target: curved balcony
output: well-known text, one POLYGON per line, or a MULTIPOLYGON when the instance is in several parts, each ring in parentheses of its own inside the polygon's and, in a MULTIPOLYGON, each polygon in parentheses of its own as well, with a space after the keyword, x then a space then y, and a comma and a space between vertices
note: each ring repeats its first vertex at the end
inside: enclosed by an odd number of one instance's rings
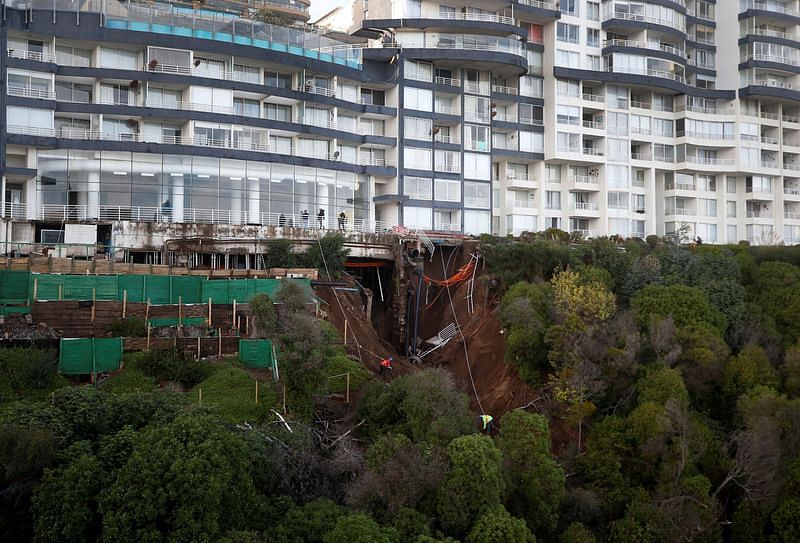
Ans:
POLYGON ((765 2, 756 0, 740 1, 740 12, 739 19, 751 16, 761 15, 766 16, 774 16, 785 21, 787 16, 800 19, 800 11, 786 7, 786 5, 776 2, 765 2))
POLYGON ((747 81, 743 87, 739 89, 739 96, 742 98, 753 96, 761 96, 791 100, 800 101, 800 87, 781 81, 762 79, 747 81))
POLYGON ((652 51, 663 54, 655 55, 661 58, 665 58, 684 63, 686 62, 686 53, 681 49, 665 44, 645 42, 633 40, 619 39, 614 39, 610 40, 605 40, 603 44, 603 55, 617 51, 628 49, 632 49, 652 51))
POLYGON ((442 13, 420 17, 396 19, 363 19, 361 28, 355 35, 375 38, 383 36, 385 31, 405 28, 447 31, 474 31, 484 34, 493 33, 506 36, 513 34, 522 37, 527 37, 527 30, 517 25, 514 18, 505 15, 461 12, 442 13))
MULTIPOLYGON (((400 32, 397 36, 398 43, 381 43, 378 47, 402 49, 404 57, 423 60, 435 60, 462 61, 466 64, 472 62, 480 62, 484 64, 492 64, 499 67, 510 66, 516 68, 515 72, 519 75, 528 71, 528 63, 525 49, 522 43, 516 39, 466 34, 454 34, 434 33, 430 35, 415 36, 411 39, 405 39, 400 32)), ((371 50, 365 49, 365 53, 371 50)))
POLYGON ((206 5, 215 8, 221 8, 233 11, 239 11, 245 13, 251 10, 261 11, 262 10, 268 10, 278 14, 284 15, 296 20, 305 22, 309 20, 310 16, 310 0, 209 0, 206 5))
POLYGON ((623 30, 632 28, 639 29, 647 28, 650 26, 656 26, 658 30, 671 33, 679 36, 685 38, 686 26, 685 21, 681 20, 679 21, 654 17, 636 13, 614 12, 606 15, 602 23, 603 30, 623 30))
POLYGON ((525 19, 538 23, 544 23, 553 21, 559 19, 561 15, 559 7, 557 2, 544 1, 538 0, 512 0, 513 6, 516 12, 520 13, 525 15, 525 19))

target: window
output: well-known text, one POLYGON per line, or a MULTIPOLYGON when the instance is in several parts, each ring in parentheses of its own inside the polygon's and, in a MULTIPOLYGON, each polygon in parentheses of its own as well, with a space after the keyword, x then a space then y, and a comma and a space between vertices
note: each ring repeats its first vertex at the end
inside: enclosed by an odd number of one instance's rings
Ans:
POLYGON ((586 45, 592 47, 600 47, 600 29, 588 28, 586 30, 586 45))
POLYGON ((428 82, 433 82, 433 67, 431 63, 417 61, 407 60, 404 65, 405 75, 406 80, 407 79, 428 82))
POLYGON ((674 148, 672 145, 660 144, 655 143, 653 147, 654 151, 654 159, 661 162, 667 162, 671 163, 674 162, 674 148))
POLYGON ((267 86, 281 88, 292 88, 292 74, 270 71, 265 71, 265 85, 267 86))
POLYGON ((519 133, 519 150, 523 152, 538 153, 543 153, 543 148, 544 138, 542 133, 532 132, 520 130, 519 133))
POLYGON ((406 168, 415 169, 430 170, 432 165, 431 156, 431 150, 411 147, 404 147, 404 165, 406 168))
POLYGON ((381 90, 378 90, 362 88, 361 91, 361 104, 384 106, 385 104, 385 92, 381 90))
POLYGON ((520 95, 530 97, 543 97, 543 79, 537 77, 525 76, 521 76, 519 80, 520 88, 520 95))
POLYGON ((653 118, 653 133, 658 136, 662 136, 671 137, 674 135, 674 122, 671 120, 657 118, 653 118))
POLYGON ((726 193, 732 194, 736 194, 737 190, 737 186, 736 179, 735 177, 730 177, 726 179, 726 193))
POLYGON ((726 227, 727 243, 736 243, 738 240, 737 229, 736 225, 729 225, 726 227))
POLYGON ((457 202, 461 202, 461 182, 458 180, 454 180, 436 179, 434 182, 434 196, 437 201, 457 202))
POLYGON ((543 108, 540 106, 536 106, 529 104, 519 103, 519 122, 524 124, 535 125, 543 125, 543 108))
POLYGON ((717 224, 698 223, 696 229, 696 235, 702 240, 707 241, 712 243, 717 241, 717 224))
POLYGON ((607 144, 609 160, 623 161, 627 162, 629 160, 630 146, 628 140, 611 138, 607 138, 607 144))
POLYGON ((609 188, 628 188, 629 184, 629 172, 627 166, 619 165, 613 165, 609 164, 606 168, 606 174, 607 184, 609 188))
POLYGON ((55 87, 56 97, 57 100, 62 101, 84 103, 92 103, 93 86, 89 84, 82 84, 70 82, 56 81, 55 87))
POLYGON ((491 150, 489 143, 490 131, 488 126, 465 125, 464 135, 465 134, 464 146, 466 150, 475 151, 482 151, 487 152, 491 150))
POLYGON ((429 141, 432 139, 432 120, 412 117, 404 117, 404 134, 406 138, 429 141))
POLYGON ((580 152, 580 135, 576 134, 561 132, 557 132, 557 148, 559 152, 580 152))
POLYGON ((621 109, 628 110, 628 92, 627 88, 612 86, 607 87, 607 103, 610 108, 621 109))
POLYGON ((405 0, 405 18, 417 18, 421 17, 422 0, 405 0))
POLYGON ((588 1, 586 4, 586 18, 591 21, 600 21, 600 4, 597 2, 588 1))
POLYGON ((468 179, 482 180, 489 181, 491 178, 491 159, 490 155, 473 153, 464 153, 464 177, 468 179))
POLYGON ((557 40, 562 42, 578 44, 579 42, 579 26, 560 22, 557 22, 557 40))
POLYGON ((645 213, 645 195, 641 194, 631 194, 632 202, 632 209, 635 213, 639 213, 641 214, 645 213))
POLYGON ((234 64, 234 80, 239 81, 256 84, 260 84, 260 68, 252 66, 238 64, 234 64))
POLYGON ((735 201, 727 201, 726 204, 726 214, 727 218, 736 218, 737 214, 737 202, 735 201))
POLYGON ((546 191, 545 196, 545 208, 551 210, 561 210, 561 191, 546 191))
POLYGON ((138 52, 118 49, 107 48, 103 47, 100 52, 100 67, 110 68, 134 70, 139 69, 138 58, 138 52))
POLYGON ((74 66, 87 67, 91 65, 92 51, 87 49, 82 49, 66 46, 56 46, 56 61, 59 65, 74 66))
POLYGON ((491 185, 487 183, 465 182, 464 185, 464 202, 465 206, 470 207, 486 209, 490 208, 491 185))
POLYGON ((403 194, 411 199, 418 200, 432 200, 433 196, 433 192, 432 188, 433 184, 431 179, 427 178, 405 176, 403 179, 403 194))
POLYGON ((580 97, 580 82, 576 80, 569 80, 559 79, 557 82, 557 92, 558 96, 569 97, 580 97))
POLYGON ((560 11, 565 14, 576 16, 579 14, 579 0, 561 0, 560 5, 560 11))
POLYGON ((608 206, 610 209, 621 210, 627 210, 629 205, 629 193, 625 192, 608 192, 608 206))
POLYGON ((50 110, 43 110, 13 106, 7 106, 7 122, 9 126, 19 126, 44 129, 53 127, 53 112, 50 110))
POLYGON ((697 203, 698 207, 698 215, 702 216, 711 217, 717 217, 717 203, 716 199, 711 199, 699 198, 697 203))
POLYGON ((362 118, 360 126, 362 134, 366 135, 370 135, 381 136, 385 135, 385 121, 382 119, 362 118))
POLYGON ((647 116, 637 115, 632 115, 630 119, 631 121, 630 132, 633 134, 640 134, 647 135, 651 134, 651 117, 647 116))
POLYGON ((489 212, 485 212, 469 210, 464 210, 464 232, 470 234, 475 234, 488 233, 490 230, 490 216, 489 212))
POLYGON ((455 173, 459 173, 461 169, 460 153, 456 151, 450 151, 440 150, 436 149, 434 158, 435 160, 435 170, 439 171, 455 173))
POLYGON ((241 98, 234 98, 234 113, 235 115, 260 118, 260 102, 256 100, 241 98))
POLYGON ((556 64, 561 66, 572 67, 572 68, 579 67, 580 55, 578 52, 571 51, 559 49, 557 49, 556 54, 556 64))
POLYGON ((411 228, 431 229, 433 224, 432 215, 432 209, 423 207, 404 206, 402 210, 403 214, 403 226, 411 228))
POLYGON ((490 123, 490 99, 481 97, 467 95, 464 99, 464 117, 465 121, 469 122, 490 123))
POLYGON ((608 112, 608 133, 612 135, 628 135, 628 114, 619 112, 608 112))
POLYGON ((127 84, 123 85, 103 83, 100 87, 100 103, 118 105, 135 105, 135 95, 134 93, 127 84))
POLYGON ((433 94, 431 90, 427 89, 422 89, 411 87, 404 87, 404 107, 410 109, 430 112, 433 108, 433 94))
POLYGON ((712 192, 716 192, 716 177, 709 175, 697 175, 697 190, 701 191, 712 192))
POLYGON ((264 114, 266 119, 274 120, 278 121, 291 122, 292 118, 292 108, 288 105, 265 103, 264 106, 264 114))
POLYGON ((557 105, 556 116, 558 124, 580 125, 580 107, 575 106, 557 105))

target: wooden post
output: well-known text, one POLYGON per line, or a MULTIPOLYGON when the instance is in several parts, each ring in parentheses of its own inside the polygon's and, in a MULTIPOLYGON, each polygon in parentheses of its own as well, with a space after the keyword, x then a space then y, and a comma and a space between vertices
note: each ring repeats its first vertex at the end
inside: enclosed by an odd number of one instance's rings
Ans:
POLYGON ((211 327, 212 325, 212 299, 213 298, 209 297, 208 302, 208 326, 211 327))
POLYGON ((201 339, 199 335, 197 338, 197 359, 200 360, 201 358, 201 339))
POLYGON ((33 295, 33 299, 34 303, 37 299, 38 291, 38 278, 35 278, 34 281, 33 295))
POLYGON ((223 351, 222 328, 218 328, 218 356, 222 358, 223 352, 223 351))
POLYGON ((259 383, 257 379, 256 378, 255 385, 255 403, 258 404, 259 394, 259 383))
POLYGON ((151 305, 150 300, 150 298, 147 299, 146 307, 146 311, 145 320, 148 321, 149 321, 150 306, 151 305))
POLYGON ((241 324, 241 316, 238 316, 237 319, 237 327, 236 325, 237 330, 240 330, 241 324))
POLYGON ((96 289, 94 288, 92 289, 93 295, 93 301, 91 315, 91 322, 95 322, 96 312, 96 289))
POLYGON ((232 328, 236 328, 236 323, 237 303, 235 299, 233 300, 232 319, 232 328))
POLYGON ((123 299, 122 314, 122 318, 125 319, 126 317, 127 296, 127 290, 123 290, 123 299))
POLYGON ((147 328, 147 341, 146 350, 150 351, 150 349, 151 327, 149 322, 148 321, 147 328))
POLYGON ((199 404, 202 404, 202 388, 199 388, 198 390, 198 394, 199 404))
POLYGON ((347 342, 347 337, 348 321, 349 320, 345 319, 344 326, 344 343, 346 346, 347 342))
POLYGON ((346 403, 349 404, 350 402, 349 397, 350 399, 350 375, 349 371, 346 375, 346 403))
POLYGON ((62 300, 63 290, 63 284, 60 284, 58 290, 58 300, 60 301, 62 300))
POLYGON ((182 329, 182 296, 179 296, 178 303, 179 307, 178 308, 178 330, 182 329))

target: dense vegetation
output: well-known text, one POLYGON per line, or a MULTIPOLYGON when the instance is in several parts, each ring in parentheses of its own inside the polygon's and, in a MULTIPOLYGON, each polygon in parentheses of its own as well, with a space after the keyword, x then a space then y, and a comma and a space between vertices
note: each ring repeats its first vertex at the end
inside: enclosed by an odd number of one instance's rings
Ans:
POLYGON ((96 386, 74 387, 56 375, 53 353, 25 349, 0 352, 0 539, 10 541, 207 541, 283 543, 507 543, 545 541, 561 543, 800 542, 800 252, 793 248, 686 246, 670 239, 577 241, 555 231, 518 240, 483 238, 487 275, 500 300, 507 360, 538 391, 533 404, 496 417, 493 435, 480 434, 476 415, 445 369, 428 369, 381 382, 343 352, 332 327, 305 314, 301 294, 288 287, 273 300, 263 296, 253 302, 259 334, 275 339, 281 353, 281 384, 232 364, 197 362, 168 351, 127 356, 123 372, 96 386), (358 400, 351 417, 342 419, 326 397, 342 391, 342 381, 328 378, 349 372, 358 400), (253 402, 256 378, 262 390, 261 402, 253 402), (284 385, 288 423, 281 423, 284 385))

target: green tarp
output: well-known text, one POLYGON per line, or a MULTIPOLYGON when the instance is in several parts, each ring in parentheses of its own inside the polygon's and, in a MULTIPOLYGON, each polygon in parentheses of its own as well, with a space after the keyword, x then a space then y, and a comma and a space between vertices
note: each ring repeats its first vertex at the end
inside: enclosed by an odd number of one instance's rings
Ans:
POLYGON ((75 339, 62 338, 60 343, 59 362, 59 372, 68 375, 87 375, 95 373, 114 371, 120 368, 123 350, 123 338, 97 338, 75 339))
POLYGON ((0 315, 5 316, 5 315, 20 314, 25 314, 30 313, 30 308, 26 307, 14 306, 0 306, 0 315))
POLYGON ((239 358, 245 366, 253 368, 274 368, 274 362, 272 342, 269 340, 246 340, 242 339, 239 343, 239 358))
MULTIPOLYGON (((32 273, 21 271, 0 270, 0 305, 27 305, 36 290, 36 300, 111 300, 122 301, 126 293, 128 302, 149 302, 153 305, 207 303, 210 297, 215 304, 247 303, 257 294, 268 294, 274 298, 286 279, 230 279, 210 280, 202 276, 117 275, 69 275, 32 273)), ((287 279, 302 286, 307 293, 309 301, 313 300, 310 283, 308 279, 287 279)))
POLYGON ((0 305, 18 305, 27 303, 30 295, 29 290, 30 274, 26 271, 0 270, 0 305))
MULTIPOLYGON (((153 318, 149 321, 151 328, 178 326, 180 320, 176 317, 165 317, 163 318, 153 318)), ((207 323, 207 319, 204 317, 183 317, 180 322, 183 326, 202 326, 207 323)))

